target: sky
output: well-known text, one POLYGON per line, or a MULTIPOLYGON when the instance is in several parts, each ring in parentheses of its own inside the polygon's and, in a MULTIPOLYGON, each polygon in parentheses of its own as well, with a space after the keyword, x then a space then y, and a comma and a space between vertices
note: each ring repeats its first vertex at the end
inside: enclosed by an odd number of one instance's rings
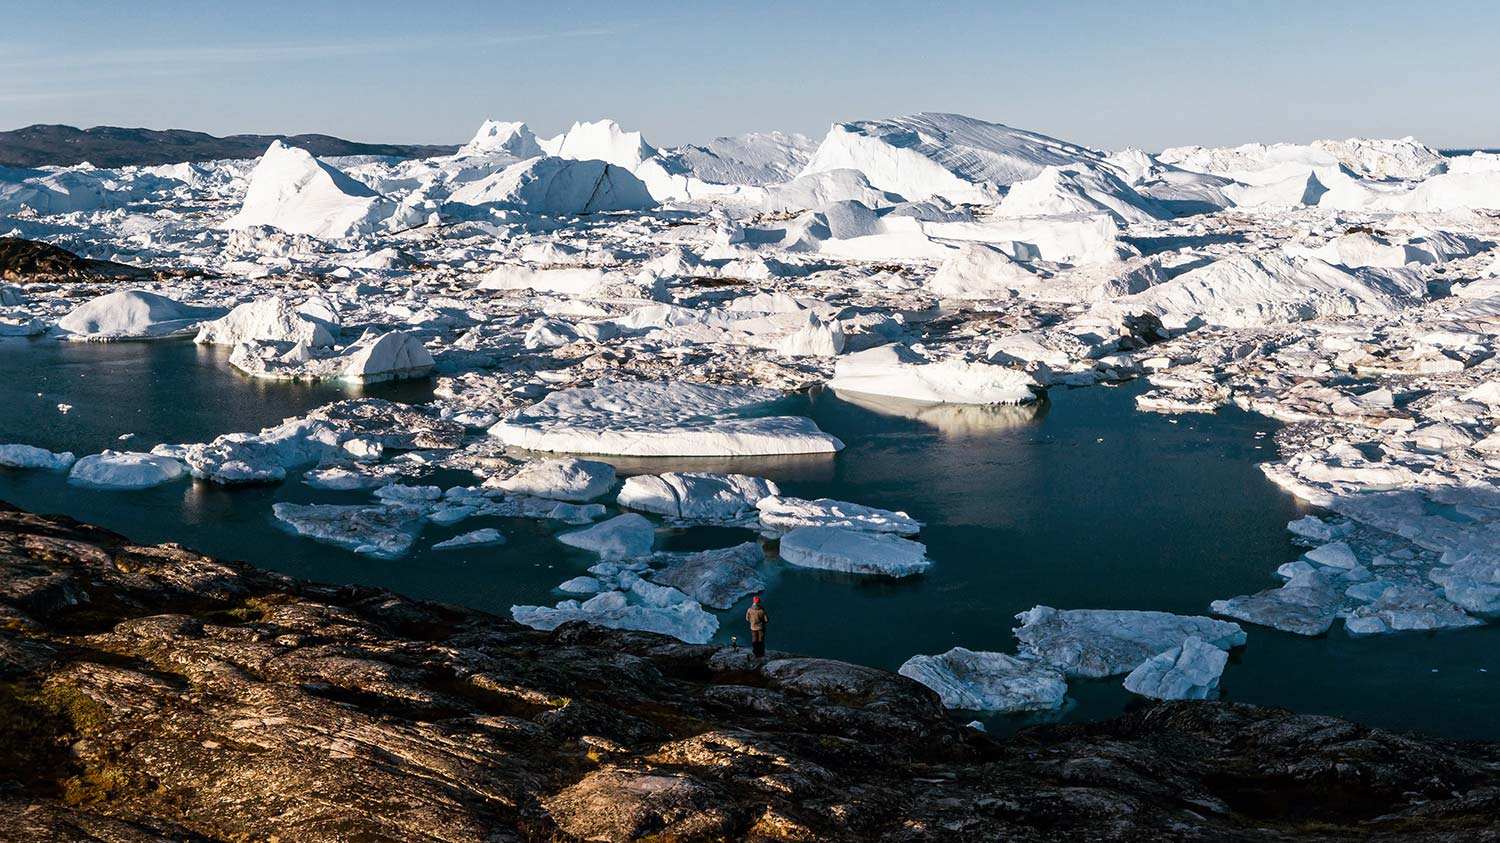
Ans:
POLYGON ((246 3, 8 0, 0 35, 0 129, 40 123, 188 128, 217 134, 322 132, 361 141, 462 143, 485 118, 527 121, 540 136, 554 135, 575 121, 611 117, 659 146, 749 131, 783 130, 821 137, 832 122, 949 110, 1106 149, 1413 135, 1438 147, 1500 147, 1500 3, 1453 0, 1440 4, 1367 0, 1116 2, 779 2, 468 2, 268 0, 246 3))

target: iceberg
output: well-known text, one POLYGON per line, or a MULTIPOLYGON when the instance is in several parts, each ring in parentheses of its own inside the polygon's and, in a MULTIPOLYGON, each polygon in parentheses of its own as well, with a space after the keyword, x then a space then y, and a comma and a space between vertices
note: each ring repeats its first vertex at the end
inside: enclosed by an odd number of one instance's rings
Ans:
POLYGON ((1012 184, 995 212, 1000 216, 1010 217, 1046 216, 1080 214, 1105 214, 1122 224, 1145 223, 1169 218, 1173 215, 1154 200, 1139 194, 1106 167, 1071 164, 1062 166, 1048 166, 1034 177, 1012 184))
POLYGON ((455 536, 449 539, 433 544, 433 550, 441 550, 460 549, 484 546, 491 546, 505 543, 505 537, 496 528, 483 528, 455 536))
POLYGON ((541 156, 545 154, 539 145, 536 137, 524 122, 506 122, 486 119, 469 142, 463 145, 456 153, 456 157, 485 156, 500 155, 523 159, 541 156))
POLYGON ((521 210, 534 214, 573 215, 648 209, 656 204, 644 183, 626 169, 599 160, 575 160, 548 156, 518 162, 497 173, 464 185, 449 196, 449 202, 470 206, 521 210))
POLYGON ((1103 154, 1046 136, 956 114, 924 113, 904 117, 834 124, 803 171, 803 175, 831 170, 852 169, 863 173, 875 187, 915 200, 939 197, 951 202, 990 204, 999 200, 1005 186, 1037 176, 1046 166, 1103 161, 1103 154))
POLYGON ((761 500, 779 493, 779 488, 770 481, 742 474, 721 474, 690 472, 670 472, 660 475, 638 475, 626 479, 618 496, 618 502, 621 507, 657 514, 685 521, 713 524, 733 524, 756 512, 757 505, 761 500))
POLYGON ((820 431, 810 419, 799 417, 750 417, 751 413, 780 398, 778 393, 761 389, 675 382, 611 383, 593 387, 560 390, 496 423, 488 432, 508 446, 537 451, 630 456, 746 456, 837 452, 844 446, 838 439, 820 431))
POLYGON ((1319 572, 1306 572, 1294 576, 1283 586, 1251 595, 1213 601, 1209 609, 1215 614, 1304 636, 1322 635, 1331 627, 1343 602, 1341 591, 1330 576, 1319 572))
POLYGON ((651 564, 656 567, 647 575, 653 582, 678 589, 701 604, 720 609, 727 609, 745 597, 765 590, 766 583, 761 574, 766 554, 757 542, 747 542, 733 547, 690 553, 657 553, 651 559, 651 564))
POLYGON ((56 471, 66 471, 75 463, 75 455, 71 452, 55 453, 42 448, 23 444, 0 444, 0 466, 16 469, 36 469, 56 471))
POLYGON ((534 460, 526 463, 513 475, 486 484, 510 493, 578 503, 590 501, 606 493, 615 484, 615 469, 607 463, 572 458, 534 460))
POLYGON ((836 365, 828 386, 834 390, 936 403, 976 404, 1021 404, 1036 400, 1036 381, 1025 372, 998 365, 953 359, 934 361, 904 346, 886 345, 843 356, 836 365))
POLYGON ((306 345, 310 347, 326 347, 335 345, 339 325, 321 316, 332 315, 331 309, 319 306, 321 302, 308 309, 320 315, 312 315, 280 297, 267 296, 237 306, 221 318, 202 324, 195 339, 196 343, 235 346, 247 341, 267 341, 306 345))
POLYGON ((904 513, 825 498, 810 500, 774 494, 763 498, 756 503, 762 532, 771 535, 781 534, 803 527, 834 527, 864 532, 889 533, 905 536, 915 535, 922 530, 922 523, 904 513))
POLYGON ((511 606, 512 617, 519 623, 541 630, 551 630, 567 622, 582 621, 609 628, 652 632, 671 636, 688 643, 706 644, 718 629, 718 619, 692 600, 663 606, 630 604, 622 592, 612 591, 597 594, 585 601, 565 600, 553 607, 535 606, 511 606))
POLYGON ((293 345, 284 342, 246 341, 236 346, 230 357, 231 365, 253 377, 275 380, 306 381, 336 380, 363 383, 422 378, 430 375, 436 364, 418 334, 397 330, 378 334, 372 330, 342 349, 318 349, 304 342, 293 345))
POLYGON ((1124 681, 1124 687, 1132 693, 1160 700, 1210 699, 1217 696, 1219 681, 1228 659, 1227 652, 1202 640, 1196 636, 1189 636, 1179 645, 1146 660, 1129 673, 1124 681))
POLYGON ((395 211, 395 202, 301 149, 276 140, 272 142, 249 175, 249 185, 240 211, 224 223, 224 228, 239 229, 261 225, 270 226, 291 233, 326 239, 339 239, 372 232, 395 211))
POLYGON ((102 489, 136 490, 154 487, 185 476, 186 471, 182 463, 172 458, 137 452, 120 452, 107 450, 101 453, 85 456, 74 463, 68 477, 69 482, 77 485, 102 489))
POLYGON ((1015 616, 1022 624, 1014 630, 1024 656, 1036 658, 1055 666, 1070 677, 1100 678, 1129 672, 1153 656, 1179 646, 1189 637, 1197 637, 1211 645, 1225 650, 1245 644, 1246 634, 1237 624, 1198 616, 1184 616, 1154 611, 1114 610, 1060 610, 1045 606, 1038 606, 1015 616))
POLYGON ((425 511, 421 508, 399 505, 357 505, 301 504, 278 502, 273 505, 274 516, 298 534, 317 541, 345 548, 360 554, 381 558, 392 559, 405 555, 413 546, 424 524, 425 511))
POLYGON ((942 655, 915 655, 900 666, 899 673, 920 683, 937 693, 944 707, 951 709, 984 711, 1005 713, 1056 709, 1062 705, 1068 689, 1063 674, 1047 664, 994 652, 977 652, 956 646, 942 655))
POLYGON ((956 254, 944 261, 926 282, 926 289, 938 297, 954 299, 999 299, 1008 298, 1037 284, 1040 278, 1004 250, 991 244, 971 243, 963 246, 956 254))
POLYGON ((555 538, 564 544, 597 553, 602 559, 629 559, 649 555, 655 540, 655 528, 645 517, 628 512, 582 530, 560 534, 555 538))
POLYGON ((59 320, 57 327, 71 340, 101 341, 162 339, 191 333, 201 322, 221 314, 220 310, 186 305, 161 295, 141 290, 121 290, 97 297, 75 308, 59 320))
POLYGON ((793 566, 858 574, 903 577, 925 572, 932 564, 925 556, 926 548, 920 543, 885 533, 873 533, 837 527, 810 526, 793 529, 780 538, 779 556, 793 566))

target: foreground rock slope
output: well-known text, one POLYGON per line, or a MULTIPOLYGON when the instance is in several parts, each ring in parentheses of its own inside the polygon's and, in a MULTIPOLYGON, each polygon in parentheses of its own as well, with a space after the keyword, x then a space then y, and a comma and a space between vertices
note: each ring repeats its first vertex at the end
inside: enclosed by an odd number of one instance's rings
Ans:
POLYGON ((833 661, 780 656, 757 665, 742 650, 686 645, 664 637, 569 624, 544 634, 480 612, 416 601, 377 589, 311 584, 171 546, 138 546, 103 529, 0 507, 0 782, 0 828, 7 839, 282 839, 286 840, 733 839, 1221 839, 1497 839, 1493 819, 1500 810, 1500 747, 1395 735, 1328 718, 1221 703, 1161 703, 1100 724, 1032 728, 1003 741, 955 724, 927 689, 894 674, 833 661))

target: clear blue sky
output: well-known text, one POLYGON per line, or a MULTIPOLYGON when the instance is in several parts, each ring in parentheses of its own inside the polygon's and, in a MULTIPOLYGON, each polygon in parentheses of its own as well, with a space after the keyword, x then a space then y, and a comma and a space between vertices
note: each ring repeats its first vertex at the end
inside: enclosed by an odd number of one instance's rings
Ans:
POLYGON ((610 116, 663 146, 752 130, 785 129, 820 137, 831 122, 929 110, 956 111, 1104 148, 1413 134, 1438 146, 1500 146, 1500 2, 1327 1, 1071 2, 695 2, 317 2, 99 2, 6 0, 0 36, 0 129, 40 122, 191 128, 217 133, 318 131, 373 142, 462 142, 485 117, 527 120, 539 134, 553 134, 575 120, 610 116))

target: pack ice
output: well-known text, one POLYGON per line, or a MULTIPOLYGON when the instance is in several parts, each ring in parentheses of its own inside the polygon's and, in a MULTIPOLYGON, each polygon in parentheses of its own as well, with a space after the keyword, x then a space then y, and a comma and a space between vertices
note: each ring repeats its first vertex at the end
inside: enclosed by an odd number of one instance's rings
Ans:
MULTIPOLYGON (((927 113, 839 122, 816 140, 772 131, 669 148, 595 114, 546 139, 515 119, 486 120, 458 153, 421 159, 319 158, 277 142, 257 159, 143 167, 0 168, 0 235, 68 250, 9 264, 0 295, 0 335, 98 340, 195 338, 229 350, 229 364, 279 390, 284 382, 433 378, 434 400, 418 407, 363 399, 336 402, 267 429, 133 452, 57 454, 20 442, 0 449, 0 464, 67 471, 76 488, 144 488, 183 476, 229 485, 303 479, 307 492, 370 496, 283 513, 306 535, 377 553, 408 553, 426 523, 447 528, 482 516, 610 526, 580 541, 618 557, 560 575, 562 603, 515 612, 538 626, 584 620, 707 640, 718 626, 711 608, 732 606, 789 564, 855 573, 914 574, 929 566, 918 522, 889 502, 797 498, 737 462, 687 463, 684 458, 780 457, 801 466, 856 458, 782 399, 832 386, 840 401, 922 422, 951 438, 984 437, 1038 417, 1046 390, 1147 378, 1136 406, 1165 415, 1236 407, 1280 423, 1264 444, 1266 477, 1316 511, 1288 534, 1308 552, 1244 595, 1223 595, 1204 608, 1224 617, 1301 634, 1393 635, 1490 623, 1499 613, 1500 354, 1500 165, 1493 154, 1450 155, 1410 138, 1107 151, 974 117, 927 113), (657 552, 645 539, 657 526, 728 525, 780 540, 779 562, 731 547, 685 556, 657 552), (431 492, 438 471, 471 472, 475 484, 431 492), (646 523, 608 521, 615 503, 646 523)), ((1034 664, 1071 676, 1131 674, 1141 694, 1211 695, 1212 652, 1236 645, 1238 627, 1203 618, 1038 609, 1028 613, 1016 664, 975 651, 922 668, 930 682, 982 697, 1034 664)))

